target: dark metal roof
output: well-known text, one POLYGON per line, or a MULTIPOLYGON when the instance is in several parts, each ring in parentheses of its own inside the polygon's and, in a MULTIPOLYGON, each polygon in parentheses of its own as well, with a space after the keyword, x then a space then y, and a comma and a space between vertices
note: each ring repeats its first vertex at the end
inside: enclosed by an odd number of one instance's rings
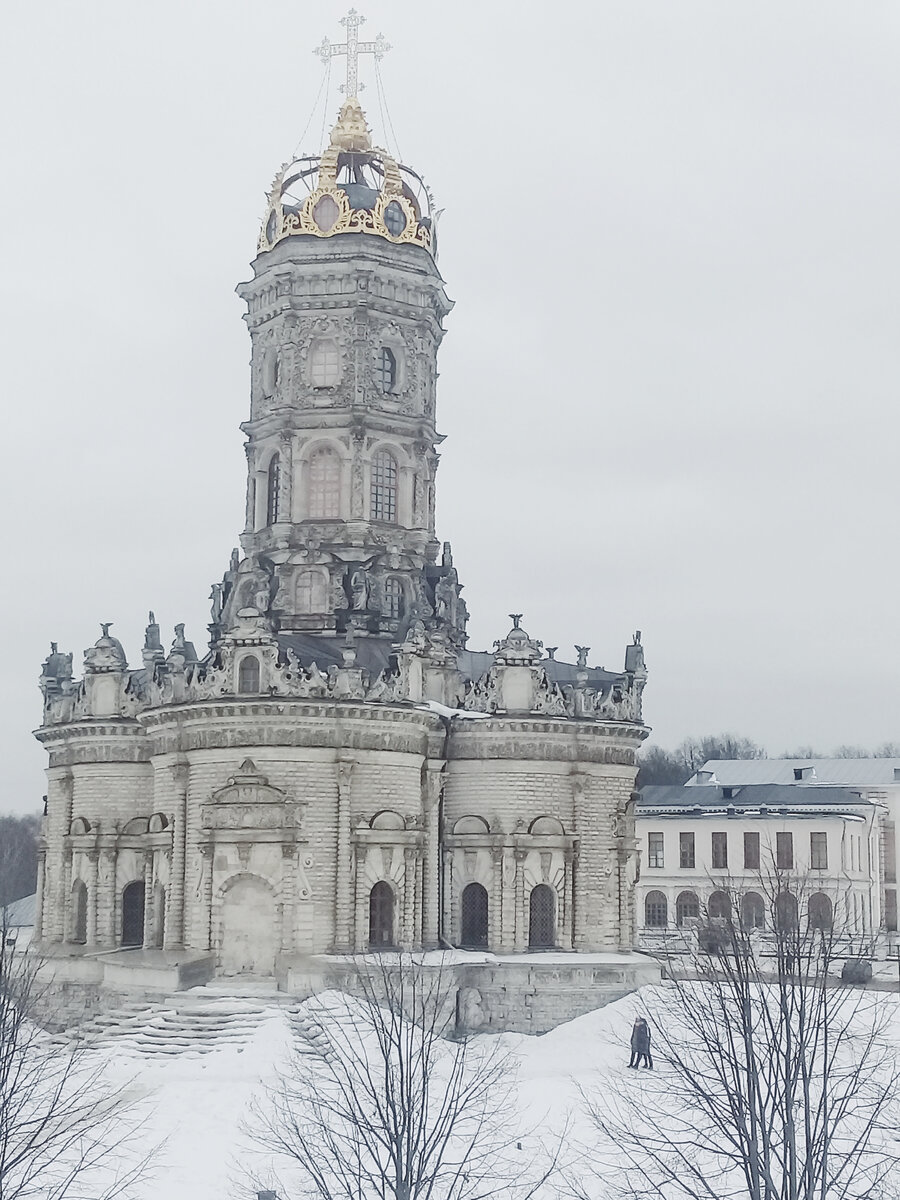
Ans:
POLYGON ((639 792, 638 811, 666 809, 679 809, 686 812, 695 811, 757 810, 765 808, 770 810, 824 808, 870 807, 870 803, 858 792, 842 787, 822 787, 807 789, 785 784, 765 784, 744 786, 686 785, 648 785, 639 792))

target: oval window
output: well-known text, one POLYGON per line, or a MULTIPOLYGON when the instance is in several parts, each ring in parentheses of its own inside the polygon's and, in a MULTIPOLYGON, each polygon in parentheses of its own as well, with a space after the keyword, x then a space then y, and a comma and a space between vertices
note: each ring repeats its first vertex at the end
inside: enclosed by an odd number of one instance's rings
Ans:
POLYGON ((408 223, 406 215, 401 205, 396 201, 391 201, 384 210, 384 221, 389 233, 395 237, 399 237, 404 231, 408 223))
POLYGON ((326 194, 318 201, 313 210, 313 219, 317 227, 324 233, 330 232, 334 227, 340 216, 340 209, 334 198, 330 195, 326 194))

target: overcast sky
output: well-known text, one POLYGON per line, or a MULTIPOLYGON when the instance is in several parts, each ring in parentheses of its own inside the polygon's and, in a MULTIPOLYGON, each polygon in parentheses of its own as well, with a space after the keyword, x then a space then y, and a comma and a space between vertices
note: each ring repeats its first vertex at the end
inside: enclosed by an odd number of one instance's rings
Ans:
MULTIPOLYGON (((360 0, 368 37, 382 31, 393 46, 381 69, 400 152, 430 182, 443 209, 440 266, 455 305, 442 351, 437 424, 446 437, 438 480, 439 537, 451 540, 472 617, 470 646, 488 648, 520 611, 528 631, 569 658, 573 642, 592 646, 591 663, 618 669, 632 630, 642 628, 651 675, 644 711, 659 744, 729 728, 780 752, 799 746, 898 739, 897 525, 900 142, 900 7, 895 0, 565 0, 558 2, 360 0)), ((138 666, 144 622, 153 607, 169 644, 177 620, 203 644, 211 581, 220 579, 242 523, 249 343, 234 285, 249 276, 267 185, 306 127, 323 75, 311 51, 325 35, 341 41, 345 0, 12 1, 4 8, 0 69, 4 129, 1 204, 5 559, 0 720, 5 758, 0 809, 29 810, 41 802, 44 755, 29 733, 40 721, 39 668, 52 638, 79 661, 107 619, 138 666)), ((384 141, 370 66, 363 99, 379 141, 384 141)), ((321 149, 322 101, 301 149, 321 149)), ((333 72, 328 124, 341 102, 333 72)))

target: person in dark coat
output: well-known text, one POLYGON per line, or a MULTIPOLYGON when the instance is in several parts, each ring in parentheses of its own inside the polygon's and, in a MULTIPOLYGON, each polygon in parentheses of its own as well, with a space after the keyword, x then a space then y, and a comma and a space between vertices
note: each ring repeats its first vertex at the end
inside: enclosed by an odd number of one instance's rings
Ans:
POLYGON ((649 1024, 645 1018, 640 1017, 635 1020, 631 1036, 631 1060, 627 1066, 637 1069, 642 1065, 651 1069, 653 1065, 650 1049, 651 1039, 649 1024))

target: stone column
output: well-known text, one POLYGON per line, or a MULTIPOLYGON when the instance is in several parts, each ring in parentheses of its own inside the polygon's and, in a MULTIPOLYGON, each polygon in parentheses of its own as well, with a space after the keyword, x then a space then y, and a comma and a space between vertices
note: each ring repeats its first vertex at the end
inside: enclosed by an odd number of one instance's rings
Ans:
POLYGON ((402 917, 401 948, 407 950, 412 949, 415 943, 414 932, 414 927, 416 892, 416 869, 417 847, 407 846, 403 850, 404 869, 403 876, 403 908, 402 917))
POLYGON ((202 864, 201 903, 200 907, 199 938, 200 943, 199 948, 207 951, 212 950, 212 904, 213 884, 214 844, 208 843, 199 847, 202 864))
POLYGON ((350 905, 351 901, 350 878, 350 843, 351 797, 353 761, 337 761, 338 806, 337 810, 335 901, 335 922, 334 945, 336 950, 345 952, 351 950, 350 927, 350 905))
POLYGON ((449 943, 453 943, 454 939, 453 918, 452 920, 454 896, 453 855, 453 850, 445 847, 443 851, 443 863, 444 871, 443 888, 442 937, 449 943))
POLYGON ((255 468, 253 460, 253 450, 250 442, 246 442, 245 451, 247 462, 247 480, 245 532, 250 533, 255 530, 256 518, 256 481, 255 468))
POLYGON ((172 820, 172 848, 169 881, 166 897, 165 944, 166 950, 181 948, 184 944, 185 916, 186 815, 189 768, 188 763, 176 763, 171 768, 176 790, 172 820))
POLYGON ((525 910, 524 887, 524 869, 528 851, 521 849, 516 849, 515 854, 516 867, 515 888, 515 952, 524 952, 527 947, 527 920, 525 910))
POLYGON ((86 940, 88 945, 96 945, 98 941, 99 875, 99 862, 100 854, 97 849, 91 849, 87 854, 90 870, 91 879, 88 893, 87 914, 87 923, 86 940))
POLYGON ((281 948, 283 952, 290 952, 294 950, 295 910, 295 854, 296 848, 293 843, 285 843, 281 845, 282 865, 282 927, 281 948))
POLYGON ((572 918, 574 871, 574 851, 568 847, 564 852, 564 879, 563 908, 558 925, 558 932, 562 949, 571 951, 573 942, 573 929, 572 918))
POLYGON ((65 852, 62 848, 70 831, 73 811, 74 781, 72 774, 68 772, 48 781, 48 801, 49 821, 58 849, 53 852, 48 863, 50 876, 54 877, 51 895, 45 898, 49 903, 49 921, 45 921, 49 938, 53 942, 59 943, 65 940, 67 903, 66 888, 67 866, 65 852))
POLYGON ((155 907, 153 889, 153 851, 145 851, 143 857, 144 907, 144 914, 142 944, 143 949, 152 949, 154 944, 155 907))
POLYGON ((363 885, 363 881, 367 852, 366 846, 358 843, 355 848, 354 895, 354 906, 355 916, 353 945, 356 951, 361 952, 366 951, 368 944, 367 897, 363 885))
POLYGON ((290 522, 294 520, 293 511, 293 433, 289 430, 282 430, 280 437, 279 510, 279 522, 290 522))
POLYGON ((46 851, 42 850, 38 853, 37 866, 36 904, 35 921, 35 936, 38 942, 43 941, 44 933, 43 929, 44 913, 44 896, 46 851))
POLYGON ((442 764, 435 767, 430 766, 425 783, 424 805, 425 825, 423 856, 421 863, 422 879, 422 944, 425 949, 438 946, 439 864, 439 802, 443 781, 442 764))
POLYGON ((501 949, 505 952, 513 952, 515 948, 516 910, 516 892, 515 888, 516 868, 515 853, 511 844, 503 847, 501 871, 502 875, 502 936, 501 949))
POLYGON ((503 865, 503 849, 499 845, 491 848, 492 866, 492 892, 490 906, 489 937, 489 948, 496 951, 502 949, 504 944, 503 899, 502 871, 503 865))
POLYGON ((73 878, 73 851, 69 846, 64 850, 63 891, 63 905, 62 942, 71 942, 72 924, 72 907, 71 903, 73 878))
POLYGON ((600 883, 599 879, 594 881, 582 877, 582 868, 585 864, 582 853, 582 845, 588 823, 586 795, 586 776, 578 772, 572 774, 573 804, 576 831, 579 838, 579 845, 573 863, 574 939, 574 950, 587 950, 588 889, 592 884, 599 889, 600 883))
POLYGON ((99 922, 101 933, 99 939, 100 944, 109 947, 115 947, 117 943, 117 848, 113 846, 102 850, 104 882, 103 893, 99 898, 103 908, 102 918, 99 922))

